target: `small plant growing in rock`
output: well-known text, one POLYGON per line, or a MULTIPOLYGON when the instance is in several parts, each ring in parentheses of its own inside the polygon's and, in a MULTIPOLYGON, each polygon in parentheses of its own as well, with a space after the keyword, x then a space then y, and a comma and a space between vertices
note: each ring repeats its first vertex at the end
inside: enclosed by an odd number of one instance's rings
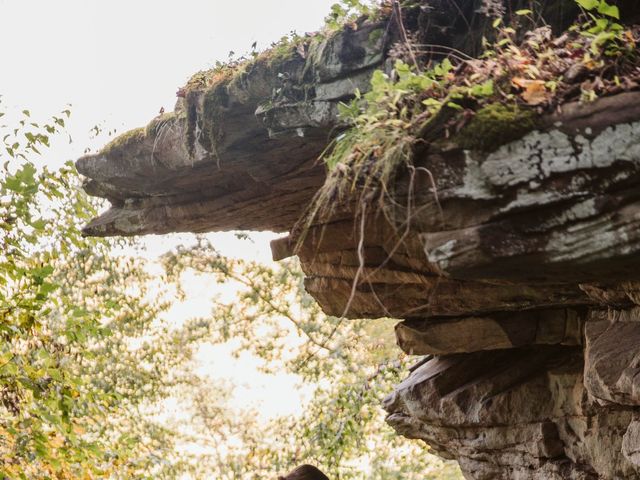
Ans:
MULTIPOLYGON (((545 26, 526 32, 517 32, 517 18, 535 18, 535 12, 526 9, 515 12, 515 26, 504 25, 500 16, 493 23, 496 33, 494 42, 485 41, 483 54, 476 58, 463 58, 458 51, 434 64, 432 58, 398 60, 391 71, 373 73, 368 93, 357 92, 353 101, 340 106, 340 117, 346 127, 322 156, 329 170, 328 180, 318 193, 305 221, 307 227, 320 217, 325 220, 359 192, 358 208, 362 217, 368 205, 378 202, 374 210, 381 210, 394 205, 394 178, 399 171, 415 172, 413 158, 417 150, 447 144, 473 150, 489 150, 521 136, 536 127, 536 118, 564 103, 580 99, 585 100, 637 88, 640 82, 639 60, 635 47, 640 35, 639 28, 626 29, 619 22, 619 9, 603 0, 576 0, 585 12, 577 24, 557 38, 553 38, 550 27, 545 26)), ((429 176, 436 201, 437 197, 434 180, 429 171, 425 173, 429 176)))
POLYGON ((361 17, 370 17, 378 13, 379 7, 374 6, 374 2, 359 0, 341 0, 331 6, 331 12, 325 19, 326 27, 330 30, 337 30, 341 28, 346 24, 352 23, 361 17))
POLYGON ((584 10, 588 20, 583 23, 573 27, 590 40, 590 51, 595 57, 599 56, 603 53, 608 56, 615 56, 620 54, 632 45, 626 42, 629 38, 625 38, 624 27, 616 21, 620 19, 619 8, 606 2, 606 0, 575 0, 584 10))

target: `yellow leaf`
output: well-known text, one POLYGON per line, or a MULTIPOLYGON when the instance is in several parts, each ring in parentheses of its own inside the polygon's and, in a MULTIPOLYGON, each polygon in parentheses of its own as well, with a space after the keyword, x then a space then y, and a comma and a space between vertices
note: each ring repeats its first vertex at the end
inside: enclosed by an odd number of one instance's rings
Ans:
POLYGON ((544 81, 540 80, 532 80, 519 77, 514 77, 512 80, 513 85, 521 89, 522 89, 521 97, 530 105, 538 105, 543 103, 548 100, 549 94, 544 81))

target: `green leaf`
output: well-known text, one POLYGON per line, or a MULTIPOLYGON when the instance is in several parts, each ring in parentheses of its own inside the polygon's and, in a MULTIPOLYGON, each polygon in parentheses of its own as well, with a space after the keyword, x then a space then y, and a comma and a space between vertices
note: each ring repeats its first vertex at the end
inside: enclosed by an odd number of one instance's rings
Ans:
POLYGON ((598 6, 597 10, 600 14, 615 18, 616 19, 620 19, 620 14, 618 6, 608 4, 603 0, 598 6))
POLYGON ((41 232, 46 227, 47 223, 45 220, 41 219, 37 219, 37 220, 30 222, 30 224, 36 231, 41 232))
POLYGON ((590 28, 587 31, 589 34, 596 35, 607 30, 609 26, 609 22, 607 19, 603 18, 599 18, 595 19, 595 24, 590 28))
POLYGON ((594 9, 598 7, 600 3, 600 0, 576 0, 577 3, 584 9, 589 11, 594 9))
POLYGON ((494 91, 494 87, 493 80, 490 79, 479 85, 476 85, 470 88, 470 95, 477 97, 487 97, 493 95, 494 91))
POLYGON ((40 287, 40 293, 45 294, 45 295, 52 292, 56 290, 59 286, 55 284, 47 282, 44 282, 40 287))
POLYGON ((441 101, 434 98, 428 98, 424 100, 423 99, 422 104, 429 107, 436 106, 441 106, 441 101))

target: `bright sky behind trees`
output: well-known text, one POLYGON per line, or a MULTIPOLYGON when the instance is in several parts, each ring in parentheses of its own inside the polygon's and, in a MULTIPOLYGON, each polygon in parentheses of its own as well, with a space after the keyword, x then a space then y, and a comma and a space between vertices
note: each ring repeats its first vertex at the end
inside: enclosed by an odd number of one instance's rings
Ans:
MULTIPOLYGON (((294 29, 300 34, 320 29, 333 0, 185 0, 178 2, 163 0, 0 0, 2 71, 0 78, 0 92, 5 109, 19 111, 27 107, 35 117, 46 118, 58 113, 70 103, 72 115, 67 124, 73 143, 67 142, 63 136, 55 140, 44 161, 53 166, 81 156, 86 148, 98 149, 110 140, 107 132, 115 130, 117 134, 147 124, 163 106, 168 112, 174 109, 176 91, 194 72, 212 67, 218 61, 227 61, 230 52, 240 55, 250 51, 253 42, 260 51, 294 29), (97 137, 91 128, 97 125, 102 131, 97 137)), ((296 379, 286 375, 268 379, 256 372, 256 360, 247 355, 239 359, 231 359, 228 347, 220 346, 203 351, 200 357, 203 369, 216 370, 222 360, 227 364, 222 371, 230 377, 243 378, 235 395, 249 401, 262 398, 261 410, 266 416, 298 411, 296 396, 289 395, 296 379), (267 384, 273 395, 266 395, 267 384)), ((210 238, 224 254, 263 261, 271 259, 268 244, 271 234, 255 235, 255 243, 239 242, 233 234, 214 234, 210 238)), ((206 314, 210 307, 201 282, 194 282, 192 300, 179 305, 170 312, 178 323, 188 317, 206 314)), ((150 236, 143 240, 152 256, 161 254, 181 241, 185 236, 150 236)))

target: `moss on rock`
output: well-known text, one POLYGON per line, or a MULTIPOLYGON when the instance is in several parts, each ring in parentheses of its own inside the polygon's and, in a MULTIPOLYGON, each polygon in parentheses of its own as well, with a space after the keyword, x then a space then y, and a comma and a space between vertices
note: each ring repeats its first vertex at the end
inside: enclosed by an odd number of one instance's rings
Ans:
POLYGON ((205 92, 203 101, 202 124, 203 134, 199 141, 203 147, 210 152, 215 153, 216 147, 222 140, 224 136, 222 128, 222 114, 223 110, 228 104, 229 99, 227 87, 232 78, 227 78, 212 86, 205 92))
POLYGON ((114 139, 101 150, 101 153, 105 155, 114 153, 124 149, 134 143, 138 143, 143 141, 147 134, 146 127, 140 127, 124 133, 114 139))
POLYGON ((520 107, 516 104, 507 105, 498 103, 493 103, 483 107, 477 111, 473 119, 457 134, 452 138, 453 142, 464 149, 471 150, 492 151, 503 145, 520 138, 529 132, 537 128, 537 115, 534 110, 520 107))

